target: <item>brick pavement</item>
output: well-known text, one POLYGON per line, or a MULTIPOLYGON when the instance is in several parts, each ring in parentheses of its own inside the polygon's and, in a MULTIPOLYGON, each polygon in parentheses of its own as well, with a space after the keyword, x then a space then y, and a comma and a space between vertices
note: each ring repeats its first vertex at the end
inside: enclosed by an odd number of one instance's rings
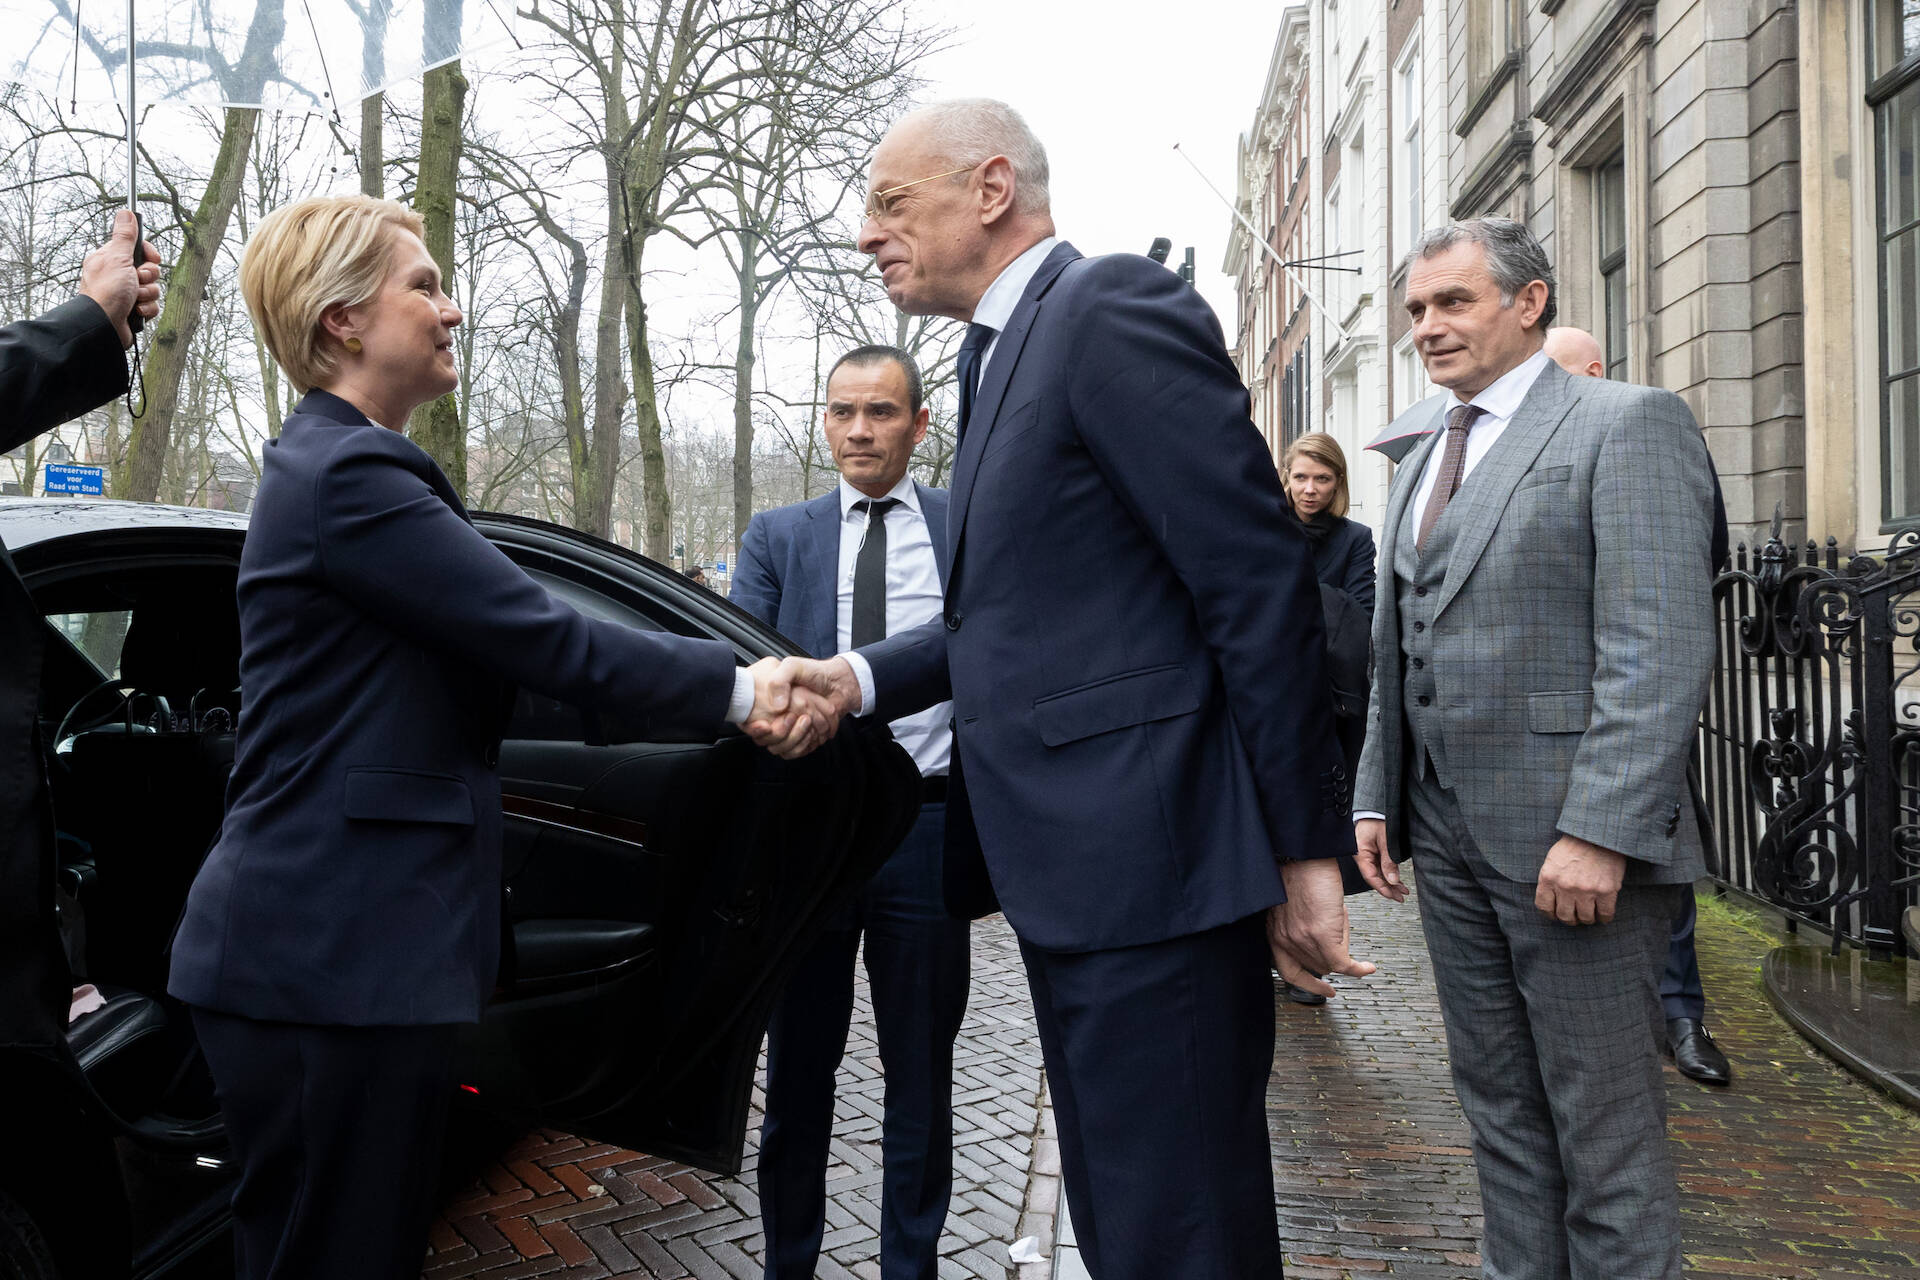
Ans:
MULTIPOLYGON (((1759 985, 1758 964, 1775 939, 1722 910, 1702 910, 1698 944, 1713 1030, 1736 1070, 1731 1090, 1708 1090, 1667 1069, 1671 1135, 1681 1179, 1688 1274, 1696 1280, 1836 1280, 1875 1276, 1920 1280, 1920 1118, 1893 1106, 1814 1051, 1774 1014, 1759 985)), ((1465 1122, 1449 1087, 1443 1031, 1416 914, 1373 897, 1354 899, 1356 949, 1382 966, 1384 978, 1348 985, 1339 999, 1318 1010, 1280 1004, 1281 1029, 1269 1110, 1281 1228, 1292 1280, 1380 1277, 1476 1277, 1480 1210, 1465 1122)))
MULTIPOLYGON (((739 1179, 724 1179, 620 1149, 546 1131, 528 1133, 485 1162, 477 1179, 455 1192, 432 1230, 427 1280, 515 1280, 527 1276, 700 1278, 759 1277, 763 1249, 753 1171, 764 1080, 764 1060, 750 1121, 746 1167, 739 1179)), ((971 998, 955 1056, 955 1193, 942 1244, 941 1280, 1007 1280, 1008 1247, 1022 1227, 1041 1089, 1040 1052, 1017 946, 1007 925, 997 917, 974 925, 971 998)), ((847 1055, 843 1060, 828 1185, 827 1231, 818 1275, 826 1280, 877 1280, 882 1082, 863 970, 847 1055)))

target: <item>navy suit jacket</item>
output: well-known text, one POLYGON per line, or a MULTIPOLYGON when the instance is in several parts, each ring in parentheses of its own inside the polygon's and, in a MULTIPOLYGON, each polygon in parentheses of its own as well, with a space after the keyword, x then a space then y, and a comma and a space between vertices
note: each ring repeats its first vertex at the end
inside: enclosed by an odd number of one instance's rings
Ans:
MULTIPOLYGON (((54 922, 54 828, 36 727, 40 710, 42 655, 48 627, 0 543, 0 886, 0 975, 0 1044, 49 1046, 62 1052, 72 985, 54 922)), ((93 300, 80 296, 35 319, 0 326, 0 452, 11 451, 34 436, 114 398, 128 388, 127 359, 108 316, 93 300)))
POLYGON ((346 401, 314 391, 268 446, 238 577, 243 705, 224 828, 193 885, 174 946, 169 991, 188 1003, 251 1018, 315 1024, 402 1025, 475 1021, 497 979, 501 872, 498 749, 515 683, 573 703, 620 711, 635 728, 721 729, 732 691, 735 657, 727 644, 648 633, 585 617, 555 599, 473 528, 452 487, 429 456, 400 434, 371 424, 346 401))
POLYGON ((988 879, 1021 938, 1044 949, 1082 951, 1157 942, 1222 925, 1284 900, 1278 862, 1351 849, 1348 781, 1332 731, 1320 599, 1309 549, 1291 513, 1210 307, 1172 272, 1132 254, 1086 259, 1064 242, 1045 258, 996 343, 954 463, 946 617, 861 650, 873 668, 878 715, 887 720, 950 697, 956 706, 956 755, 988 879))
MULTIPOLYGON (((742 540, 738 569, 728 600, 770 625, 814 656, 830 656, 838 652, 837 608, 842 516, 838 487, 821 497, 754 515, 742 540)), ((933 545, 938 574, 943 587, 947 580, 947 531, 948 492, 914 484, 933 545)))

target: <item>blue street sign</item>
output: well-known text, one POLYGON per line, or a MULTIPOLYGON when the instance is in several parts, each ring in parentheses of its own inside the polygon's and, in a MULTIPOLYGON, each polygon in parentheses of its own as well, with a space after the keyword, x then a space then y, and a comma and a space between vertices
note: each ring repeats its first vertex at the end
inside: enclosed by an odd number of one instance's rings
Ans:
POLYGON ((715 568, 719 575, 725 576, 727 572, 727 560, 723 557, 717 560, 715 568))
POLYGON ((49 463, 43 467, 43 491, 48 494, 104 495, 105 467, 83 465, 49 463))

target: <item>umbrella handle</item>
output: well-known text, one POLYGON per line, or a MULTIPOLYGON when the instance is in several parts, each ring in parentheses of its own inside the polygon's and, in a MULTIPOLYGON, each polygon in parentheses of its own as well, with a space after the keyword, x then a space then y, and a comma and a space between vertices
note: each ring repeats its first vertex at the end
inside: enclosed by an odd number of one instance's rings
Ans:
MULTIPOLYGON (((144 221, 141 215, 135 210, 136 225, 135 244, 132 252, 133 262, 137 276, 138 268, 145 262, 144 221)), ((131 333, 138 335, 144 329, 144 321, 137 304, 127 319, 131 333)))

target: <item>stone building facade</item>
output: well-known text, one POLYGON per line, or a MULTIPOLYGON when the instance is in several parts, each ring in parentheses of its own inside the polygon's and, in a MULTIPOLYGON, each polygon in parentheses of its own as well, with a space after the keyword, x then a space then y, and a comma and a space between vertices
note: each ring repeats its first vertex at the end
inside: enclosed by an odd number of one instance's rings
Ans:
POLYGON ((1610 377, 1663 386, 1685 397, 1706 434, 1738 533, 1750 538, 1777 507, 1796 524, 1805 518, 1802 295, 1796 9, 1784 0, 1562 0, 1464 0, 1453 10, 1448 75, 1455 111, 1450 212, 1454 218, 1496 212, 1526 220, 1547 247, 1560 278, 1562 322, 1591 329, 1603 341, 1610 377))
POLYGON ((1261 341, 1275 341, 1272 366, 1297 372, 1296 389, 1262 425, 1277 453, 1303 430, 1328 430, 1348 455, 1353 518, 1376 524, 1383 514, 1390 467, 1364 447, 1396 413, 1431 391, 1407 342, 1394 269, 1414 235, 1446 210, 1444 48, 1425 32, 1437 5, 1414 0, 1305 0, 1282 11, 1274 57, 1253 129, 1241 138, 1240 207, 1287 260, 1304 264, 1284 271, 1238 226, 1225 266, 1240 286, 1240 358, 1261 417, 1261 341), (1286 326, 1270 333, 1260 327, 1278 290, 1286 326), (1290 195, 1278 203, 1272 191, 1281 172, 1290 195))
MULTIPOLYGON (((1878 549, 1898 529, 1920 524, 1920 0, 1423 0, 1309 0, 1311 104, 1317 111, 1311 255, 1349 247, 1364 250, 1362 277, 1324 277, 1337 324, 1310 334, 1321 381, 1311 423, 1358 442, 1426 392, 1398 302, 1410 210, 1424 209, 1423 223, 1495 212, 1525 220, 1545 242, 1560 279, 1563 322, 1592 329, 1604 342, 1610 376, 1667 387, 1688 400, 1714 453, 1737 538, 1762 537, 1777 508, 1792 535, 1835 536, 1846 549, 1878 549), (1412 199, 1400 156, 1418 140, 1425 190, 1412 199), (1417 91, 1404 78, 1416 68, 1427 80, 1417 91)), ((1356 464, 1357 489, 1384 484, 1384 466, 1356 464)), ((1378 503, 1357 492, 1368 519, 1378 503)))
POLYGON ((1310 252, 1308 161, 1313 139, 1309 128, 1308 11, 1304 3, 1282 9, 1278 36, 1254 121, 1239 143, 1235 220, 1222 270, 1235 280, 1238 304, 1234 354, 1251 395, 1254 419, 1277 460, 1291 440, 1309 429, 1318 401, 1313 388, 1310 307, 1302 272, 1278 264, 1306 258, 1310 252))

